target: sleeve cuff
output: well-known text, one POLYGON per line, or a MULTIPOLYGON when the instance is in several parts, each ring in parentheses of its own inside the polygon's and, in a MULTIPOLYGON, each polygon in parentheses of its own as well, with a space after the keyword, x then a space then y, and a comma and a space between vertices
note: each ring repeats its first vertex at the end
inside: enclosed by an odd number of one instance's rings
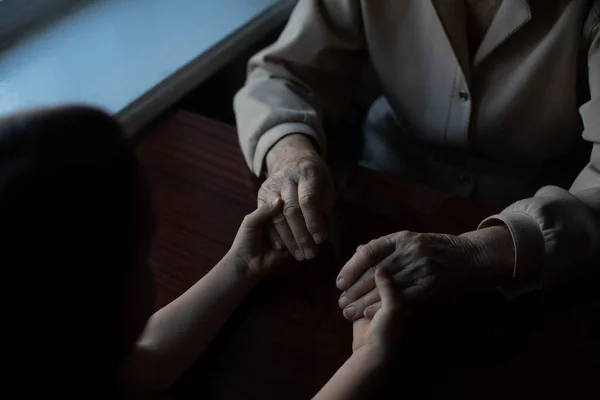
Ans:
POLYGON ((544 256, 544 239, 540 227, 534 218, 522 212, 507 212, 490 217, 481 222, 478 229, 500 225, 505 225, 508 229, 512 237, 515 253, 513 272, 514 282, 503 285, 498 289, 508 298, 515 298, 523 294, 540 288, 542 276, 542 268, 544 256))
POLYGON ((269 150, 280 140, 286 136, 293 134, 303 134, 310 137, 316 141, 322 153, 325 153, 325 144, 316 130, 307 124, 299 123, 283 123, 268 130, 262 134, 257 144, 252 166, 253 172, 258 176, 262 176, 266 156, 269 150))

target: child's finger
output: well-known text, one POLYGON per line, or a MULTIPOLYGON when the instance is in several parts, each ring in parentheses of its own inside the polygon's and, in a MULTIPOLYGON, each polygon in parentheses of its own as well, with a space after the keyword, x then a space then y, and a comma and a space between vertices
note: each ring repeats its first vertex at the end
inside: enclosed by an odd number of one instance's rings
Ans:
POLYGON ((396 287, 393 279, 389 273, 381 268, 377 268, 375 275, 375 280, 376 286, 379 291, 382 307, 387 308, 398 305, 401 301, 400 297, 401 297, 396 287))
POLYGON ((272 224, 268 224, 267 231, 268 240, 269 240, 272 245, 273 249, 279 252, 283 252, 285 251, 285 247, 281 238, 280 237, 272 224))
POLYGON ((282 202, 281 198, 276 198, 273 202, 262 205, 253 212, 245 217, 243 224, 244 227, 248 228, 252 228, 260 226, 270 222, 272 218, 276 216, 281 210, 283 202, 282 202))

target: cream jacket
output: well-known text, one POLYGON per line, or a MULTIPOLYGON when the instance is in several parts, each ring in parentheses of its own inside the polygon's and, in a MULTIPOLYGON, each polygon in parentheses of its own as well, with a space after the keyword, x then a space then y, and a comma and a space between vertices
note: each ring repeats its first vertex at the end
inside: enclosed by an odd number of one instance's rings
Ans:
POLYGON ((327 137, 322 127, 324 118, 339 112, 359 80, 366 62, 371 62, 392 110, 420 141, 454 151, 464 151, 508 165, 545 165, 571 153, 584 139, 593 146, 591 159, 568 190, 553 186, 544 186, 532 197, 517 201, 499 214, 484 220, 480 227, 505 223, 512 234, 516 250, 515 281, 507 290, 517 294, 535 287, 550 287, 576 276, 588 267, 600 269, 600 0, 504 0, 474 57, 469 55, 464 6, 457 0, 300 0, 278 41, 251 59, 247 83, 235 97, 235 105, 240 142, 249 166, 257 174, 261 173, 266 153, 281 137, 300 132, 313 138, 323 153, 327 147, 327 137), (535 277, 526 282, 519 278, 526 275, 535 277))

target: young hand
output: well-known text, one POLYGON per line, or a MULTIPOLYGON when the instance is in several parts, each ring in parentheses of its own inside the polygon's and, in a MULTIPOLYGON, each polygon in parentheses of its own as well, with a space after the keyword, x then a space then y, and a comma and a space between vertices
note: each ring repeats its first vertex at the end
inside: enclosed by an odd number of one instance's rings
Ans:
POLYGON ((245 217, 239 229, 228 255, 239 261, 244 268, 254 277, 260 277, 271 271, 286 258, 284 254, 273 249, 269 241, 267 234, 267 227, 272 223, 273 217, 281 212, 283 202, 280 198, 276 198, 275 200, 261 206, 256 210, 245 217))
POLYGON ((393 278, 386 271, 379 269, 375 275, 375 282, 381 296, 381 301, 368 307, 365 311, 366 316, 353 322, 353 340, 352 347, 354 354, 358 351, 373 351, 376 356, 386 360, 392 356, 401 339, 404 328, 404 322, 407 316, 407 310, 402 303, 400 291, 396 290, 393 278))

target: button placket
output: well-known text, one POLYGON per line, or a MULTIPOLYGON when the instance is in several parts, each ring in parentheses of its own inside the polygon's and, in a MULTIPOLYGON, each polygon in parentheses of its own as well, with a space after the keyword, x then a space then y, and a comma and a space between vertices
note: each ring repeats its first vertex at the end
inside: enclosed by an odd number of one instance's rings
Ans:
POLYGON ((446 128, 445 144, 458 147, 465 149, 468 148, 468 131, 470 123, 471 107, 471 100, 467 82, 460 68, 457 68, 453 88, 446 128))

